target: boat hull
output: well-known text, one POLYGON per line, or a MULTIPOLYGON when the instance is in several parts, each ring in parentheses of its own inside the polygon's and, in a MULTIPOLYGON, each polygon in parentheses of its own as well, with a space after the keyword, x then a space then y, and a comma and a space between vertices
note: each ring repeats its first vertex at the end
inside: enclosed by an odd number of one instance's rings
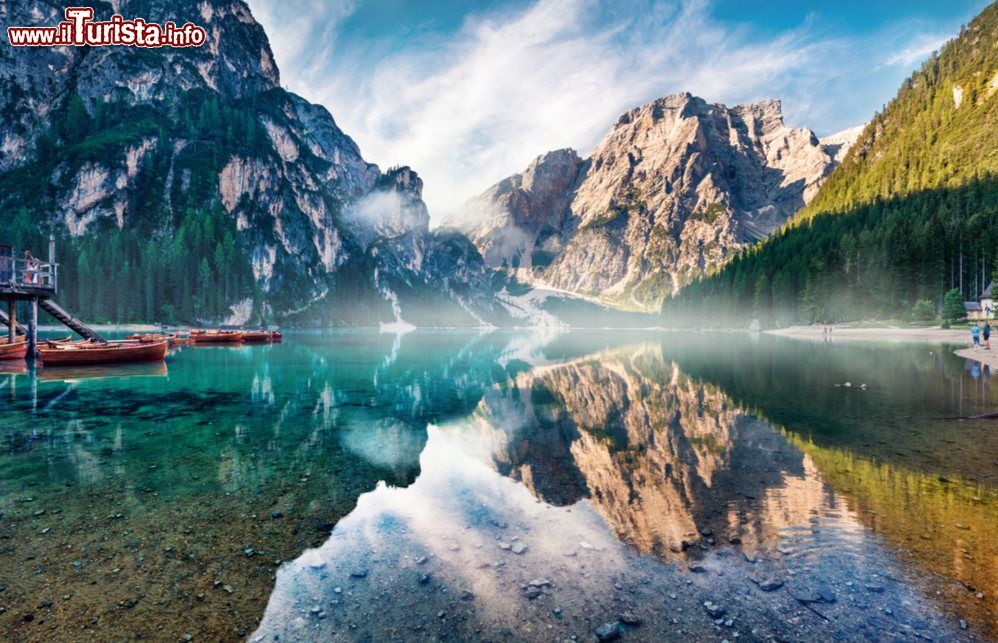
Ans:
POLYGON ((243 341, 243 334, 236 332, 191 332, 190 339, 196 343, 239 343, 243 341))
POLYGON ((0 360, 14 360, 26 358, 27 353, 28 343, 25 339, 24 341, 18 341, 13 344, 10 344, 5 341, 4 343, 0 343, 0 360))
POLYGON ((115 364, 142 362, 161 361, 165 359, 168 347, 168 341, 159 342, 112 345, 108 347, 69 349, 65 348, 38 348, 37 353, 44 366, 59 366, 115 364))

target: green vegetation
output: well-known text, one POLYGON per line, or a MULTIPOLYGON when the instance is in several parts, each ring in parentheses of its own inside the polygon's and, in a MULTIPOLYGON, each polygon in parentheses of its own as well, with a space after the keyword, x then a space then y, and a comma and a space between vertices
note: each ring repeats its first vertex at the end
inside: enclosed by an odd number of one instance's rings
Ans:
MULTIPOLYGON (((226 102, 215 93, 194 91, 181 94, 173 111, 164 104, 133 106, 124 101, 96 102, 88 109, 80 95, 72 94, 51 115, 49 128, 38 137, 34 160, 0 176, 0 241, 44 257, 50 231, 57 235, 57 259, 61 265, 59 298, 76 314, 90 322, 189 321, 224 319, 233 304, 251 298, 258 322, 266 316, 252 270, 244 233, 237 232, 235 220, 223 211, 218 200, 217 176, 232 154, 266 158, 274 154, 258 119, 261 113, 282 121, 283 91, 277 90, 243 100, 226 102), (98 204, 106 215, 87 224, 85 234, 73 237, 62 221, 57 200, 73 190, 76 175, 89 164, 112 170, 121 168, 127 152, 141 147, 147 150, 135 168, 128 190, 111 193, 98 204), (120 221, 115 214, 123 195, 128 197, 120 221), (169 186, 166 177, 176 177, 169 186)), ((298 294, 295 283, 287 284, 282 295, 289 297, 298 294)), ((317 162, 303 147, 302 153, 309 162, 317 162)), ((255 215, 251 203, 243 210, 255 215)))
POLYGON ((641 191, 631 186, 620 196, 619 200, 613 200, 606 212, 583 225, 580 229, 594 229, 604 227, 622 218, 626 219, 629 215, 643 216, 647 214, 647 206, 643 198, 641 191))
POLYGON ((942 313, 943 318, 947 323, 951 324, 965 317, 967 312, 964 303, 962 295, 959 289, 954 288, 948 291, 943 298, 942 313))
POLYGON ((664 271, 658 271, 649 275, 629 291, 621 298, 632 305, 634 300, 642 302, 651 302, 657 307, 668 296, 672 293, 672 279, 670 275, 664 271))
POLYGON ((915 304, 912 311, 912 319, 919 322, 932 322, 936 317, 936 312, 935 307, 932 301, 928 299, 919 299, 915 304))
MULTIPOLYGON (((180 216, 176 231, 169 235, 146 235, 142 229, 127 227, 120 230, 110 219, 94 222, 95 232, 75 239, 59 238, 57 258, 60 264, 59 299, 76 314, 94 323, 140 320, 175 322, 218 318, 227 315, 228 303, 254 297, 255 282, 248 258, 237 241, 234 221, 223 213, 217 203, 204 211, 189 210, 180 216)), ((47 238, 39 232, 29 211, 21 208, 14 216, 7 237, 18 248, 34 248, 39 256, 47 246, 47 238)))
POLYGON ((702 221, 712 226, 726 211, 725 207, 722 204, 714 203, 701 210, 697 210, 691 215, 690 219, 702 221))
POLYGON ((918 299, 941 305, 944 292, 956 288, 963 299, 975 299, 998 273, 998 91, 993 87, 998 74, 998 49, 984 44, 998 41, 998 4, 990 6, 903 85, 896 98, 872 119, 840 167, 835 170, 812 203, 785 228, 760 245, 738 255, 720 271, 697 280, 662 306, 669 323, 699 323, 707 316, 742 322, 750 313, 765 324, 899 317, 912 312, 918 299))

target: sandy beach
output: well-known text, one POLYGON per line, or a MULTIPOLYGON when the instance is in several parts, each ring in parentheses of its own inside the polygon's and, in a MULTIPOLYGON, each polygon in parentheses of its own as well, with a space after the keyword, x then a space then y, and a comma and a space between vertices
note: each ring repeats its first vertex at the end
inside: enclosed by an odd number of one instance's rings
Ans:
POLYGON ((828 326, 795 326, 765 332, 775 335, 794 338, 823 340, 830 338, 834 340, 880 340, 919 341, 946 344, 968 344, 970 339, 969 331, 965 329, 943 329, 937 326, 918 328, 889 327, 877 328, 864 328, 837 326, 829 326, 833 329, 830 335, 823 333, 828 326))
POLYGON ((831 335, 824 334, 822 326, 796 326, 766 332, 773 335, 816 341, 824 341, 830 337, 832 341, 843 340, 861 340, 914 341, 931 343, 964 345, 966 347, 953 351, 958 355, 967 359, 973 359, 998 370, 998 339, 991 351, 970 346, 970 333, 966 328, 950 329, 943 329, 939 327, 911 328, 858 328, 834 326, 831 335))
POLYGON ((959 356, 977 361, 987 365, 993 369, 998 369, 998 342, 989 351, 982 348, 976 348, 970 347, 954 351, 959 356))

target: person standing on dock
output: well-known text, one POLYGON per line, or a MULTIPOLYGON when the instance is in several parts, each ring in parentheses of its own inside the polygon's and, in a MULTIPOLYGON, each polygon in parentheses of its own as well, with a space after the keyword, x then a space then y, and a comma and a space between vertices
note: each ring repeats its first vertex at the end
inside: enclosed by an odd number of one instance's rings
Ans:
POLYGON ((34 258, 29 250, 25 250, 24 255, 25 266, 24 277, 25 284, 36 284, 36 275, 38 270, 39 264, 38 260, 34 258))
POLYGON ((985 350, 990 350, 990 340, 991 328, 990 323, 986 321, 984 326, 982 330, 983 338, 983 344, 985 350))
POLYGON ((971 328, 972 342, 974 348, 980 347, 980 328, 975 321, 971 328))

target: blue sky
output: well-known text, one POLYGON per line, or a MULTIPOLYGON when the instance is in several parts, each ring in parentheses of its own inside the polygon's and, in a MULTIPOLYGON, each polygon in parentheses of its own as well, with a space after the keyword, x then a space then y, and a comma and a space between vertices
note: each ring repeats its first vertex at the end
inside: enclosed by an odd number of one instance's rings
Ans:
POLYGON ((435 221, 458 208, 463 201, 501 178, 523 169, 537 154, 566 146, 587 154, 622 112, 658 97, 683 90, 728 105, 770 98, 781 99, 787 124, 825 135, 865 122, 895 94, 900 82, 986 5, 984 0, 835 1, 654 0, 303 0, 290 9, 286 0, 248 0, 255 16, 265 27, 287 88, 327 107, 369 160, 382 165, 409 164, 425 179, 425 197, 435 221))

